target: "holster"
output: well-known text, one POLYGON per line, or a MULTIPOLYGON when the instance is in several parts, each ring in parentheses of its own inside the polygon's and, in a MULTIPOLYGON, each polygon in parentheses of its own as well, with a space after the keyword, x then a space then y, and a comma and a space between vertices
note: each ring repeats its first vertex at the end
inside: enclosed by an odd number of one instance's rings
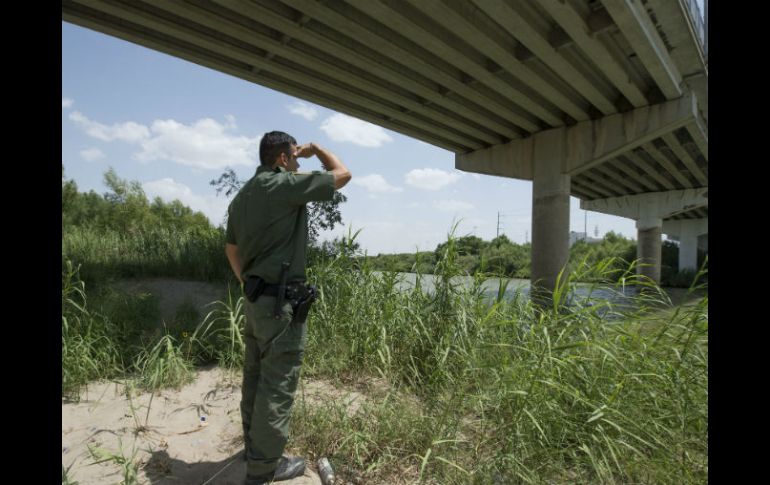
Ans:
POLYGON ((304 285, 297 286, 290 300, 293 310, 293 317, 291 323, 304 322, 308 316, 309 310, 312 304, 317 298, 317 289, 314 285, 304 285))
POLYGON ((258 276, 249 276, 246 281, 244 287, 244 293, 246 297, 250 302, 254 303, 264 291, 266 284, 265 280, 258 276))

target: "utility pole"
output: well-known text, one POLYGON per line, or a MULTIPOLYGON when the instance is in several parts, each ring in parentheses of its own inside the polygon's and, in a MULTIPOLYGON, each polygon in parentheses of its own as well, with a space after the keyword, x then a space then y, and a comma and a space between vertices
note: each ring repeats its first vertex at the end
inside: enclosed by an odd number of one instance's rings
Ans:
POLYGON ((501 224, 500 223, 501 216, 504 217, 506 216, 501 214, 498 210, 497 217, 497 230, 496 237, 499 237, 500 235, 501 224))
POLYGON ((525 231, 525 244, 528 243, 528 231, 525 231))
POLYGON ((587 241, 587 210, 585 210, 584 213, 584 241, 587 241))

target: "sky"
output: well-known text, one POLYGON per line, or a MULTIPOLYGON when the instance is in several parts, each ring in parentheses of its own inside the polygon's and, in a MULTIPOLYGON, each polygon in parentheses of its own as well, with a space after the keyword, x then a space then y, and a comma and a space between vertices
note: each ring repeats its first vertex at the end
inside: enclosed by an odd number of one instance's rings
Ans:
MULTIPOLYGON (((252 177, 258 163, 258 145, 263 133, 277 129, 293 135, 299 143, 314 142, 336 154, 350 170, 354 179, 341 191, 349 200, 340 206, 344 225, 321 234, 322 241, 361 229, 357 241, 369 255, 434 250, 457 222, 457 236, 474 235, 490 241, 499 232, 518 244, 531 240, 532 182, 454 170, 454 153, 418 140, 244 80, 84 28, 62 22, 62 158, 66 179, 74 179, 80 191, 107 192, 103 174, 112 166, 120 178, 140 182, 150 200, 157 196, 167 201, 178 199, 194 210, 203 212, 214 225, 222 225, 229 200, 208 183, 231 167, 242 181, 252 177)), ((610 230, 636 240, 635 221, 580 209, 577 197, 570 202, 570 230, 601 237, 610 230)), ((301 171, 322 169, 318 158, 300 159, 301 171)))

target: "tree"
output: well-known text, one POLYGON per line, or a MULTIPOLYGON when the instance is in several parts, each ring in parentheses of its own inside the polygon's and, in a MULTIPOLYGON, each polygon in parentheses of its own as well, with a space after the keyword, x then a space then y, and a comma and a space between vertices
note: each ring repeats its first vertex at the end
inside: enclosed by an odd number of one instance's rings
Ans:
POLYGON ((490 242, 490 245, 497 247, 499 247, 505 245, 509 245, 513 244, 511 240, 504 234, 501 235, 496 237, 490 242))
MULTIPOLYGON (((470 235, 456 238, 454 242, 454 246, 459 256, 479 256, 481 252, 486 246, 487 243, 477 236, 470 235)), ((434 252, 437 260, 439 259, 446 249, 448 242, 438 244, 434 252)))
POLYGON ((87 193, 80 193, 74 180, 65 180, 63 170, 62 175, 62 227, 76 226, 87 227, 100 231, 109 230, 116 230, 126 233, 141 231, 148 228, 162 228, 195 233, 205 236, 216 231, 203 213, 194 211, 177 199, 167 203, 157 196, 150 204, 139 181, 128 181, 121 179, 111 167, 104 175, 104 181, 110 190, 101 196, 92 190, 87 193))
POLYGON ((74 208, 77 202, 78 196, 78 192, 77 185, 74 180, 65 181, 64 172, 64 166, 62 163, 62 225, 65 226, 72 223, 74 208))
POLYGON ((224 189, 226 197, 230 197, 230 195, 239 191, 244 182, 239 180, 233 169, 228 167, 217 180, 210 180, 210 185, 215 187, 217 197, 224 189))
MULTIPOLYGON (((321 230, 330 230, 342 222, 341 213, 339 209, 339 205, 347 201, 347 197, 335 190, 332 201, 316 202, 312 202, 308 204, 308 238, 311 244, 315 244, 318 240, 318 236, 321 230)), ((210 184, 214 187, 218 196, 223 190, 226 197, 238 192, 246 181, 239 180, 234 171, 228 166, 218 179, 210 180, 210 184)))
POLYGON ((119 178, 112 167, 104 175, 104 182, 111 191, 104 193, 104 199, 110 204, 111 214, 110 218, 119 229, 125 231, 134 231, 149 222, 150 206, 144 191, 138 181, 129 181, 119 178))

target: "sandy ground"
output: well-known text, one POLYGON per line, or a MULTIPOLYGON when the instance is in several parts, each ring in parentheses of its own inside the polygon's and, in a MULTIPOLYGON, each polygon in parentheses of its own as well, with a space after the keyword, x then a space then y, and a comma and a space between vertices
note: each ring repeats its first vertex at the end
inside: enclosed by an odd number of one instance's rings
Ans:
MULTIPOLYGON (((196 371, 196 381, 178 390, 163 390, 152 394, 138 390, 128 393, 125 383, 107 382, 89 384, 83 391, 79 403, 62 401, 62 465, 67 468, 70 481, 85 485, 119 484, 125 482, 125 469, 136 469, 139 483, 155 485, 167 484, 184 485, 216 484, 221 485, 242 484, 246 473, 243 451, 240 413, 241 375, 215 368, 196 371), (206 417, 206 426, 201 425, 201 417, 206 417)), ((118 281, 113 285, 116 289, 132 293, 153 293, 159 300, 160 319, 157 324, 173 319, 178 307, 185 303, 192 304, 201 317, 213 309, 209 303, 226 298, 227 289, 212 283, 163 278, 118 281)), ((339 390, 327 382, 303 379, 295 397, 295 407, 304 401, 309 405, 331 399, 345 404, 349 412, 355 412, 365 397, 356 391, 339 390)), ((285 483, 291 485, 320 485, 321 481, 315 472, 315 463, 307 459, 306 476, 285 483)))
MULTIPOLYGON (((154 485, 242 485, 247 469, 243 460, 240 412, 240 373, 233 374, 218 368, 196 370, 196 381, 178 390, 163 390, 153 394, 139 391, 128 392, 124 383, 93 383, 83 390, 79 403, 62 402, 62 464, 68 471, 69 480, 84 485, 120 484, 124 482, 126 471, 136 470, 138 483, 154 485), (206 426, 201 425, 201 417, 206 417, 206 426)), ((182 302, 191 302, 202 316, 212 309, 206 304, 224 297, 227 290, 209 283, 158 278, 119 282, 117 287, 133 292, 150 292, 158 296, 162 320, 169 320, 182 302)), ((354 413, 367 397, 354 390, 339 390, 328 382, 303 379, 296 395, 295 406, 305 403, 309 405, 334 400, 345 404, 349 413, 354 413)), ((321 485, 314 463, 308 459, 305 476, 284 483, 288 485, 321 485)), ((670 293, 676 305, 690 303, 694 295, 685 296, 686 290, 676 290, 670 293)))
MULTIPOLYGON (((240 375, 217 368, 198 371, 194 382, 178 390, 163 390, 153 394, 134 390, 130 400, 124 384, 112 382, 91 384, 83 392, 79 403, 62 402, 62 465, 69 468, 68 477, 81 485, 118 484, 124 481, 124 468, 135 467, 139 483, 156 485, 167 484, 183 485, 192 484, 242 485, 247 469, 243 460, 239 405, 240 397, 240 375), (206 417, 206 426, 201 425, 201 417, 206 417), (104 460, 110 453, 114 458, 104 460)), ((296 395, 295 407, 304 399, 309 406, 329 399, 342 400, 347 404, 349 412, 354 412, 366 397, 354 391, 341 392, 323 381, 303 381, 296 395)), ((290 485, 320 485, 321 481, 315 471, 315 464, 308 459, 305 476, 279 483, 290 485)))

